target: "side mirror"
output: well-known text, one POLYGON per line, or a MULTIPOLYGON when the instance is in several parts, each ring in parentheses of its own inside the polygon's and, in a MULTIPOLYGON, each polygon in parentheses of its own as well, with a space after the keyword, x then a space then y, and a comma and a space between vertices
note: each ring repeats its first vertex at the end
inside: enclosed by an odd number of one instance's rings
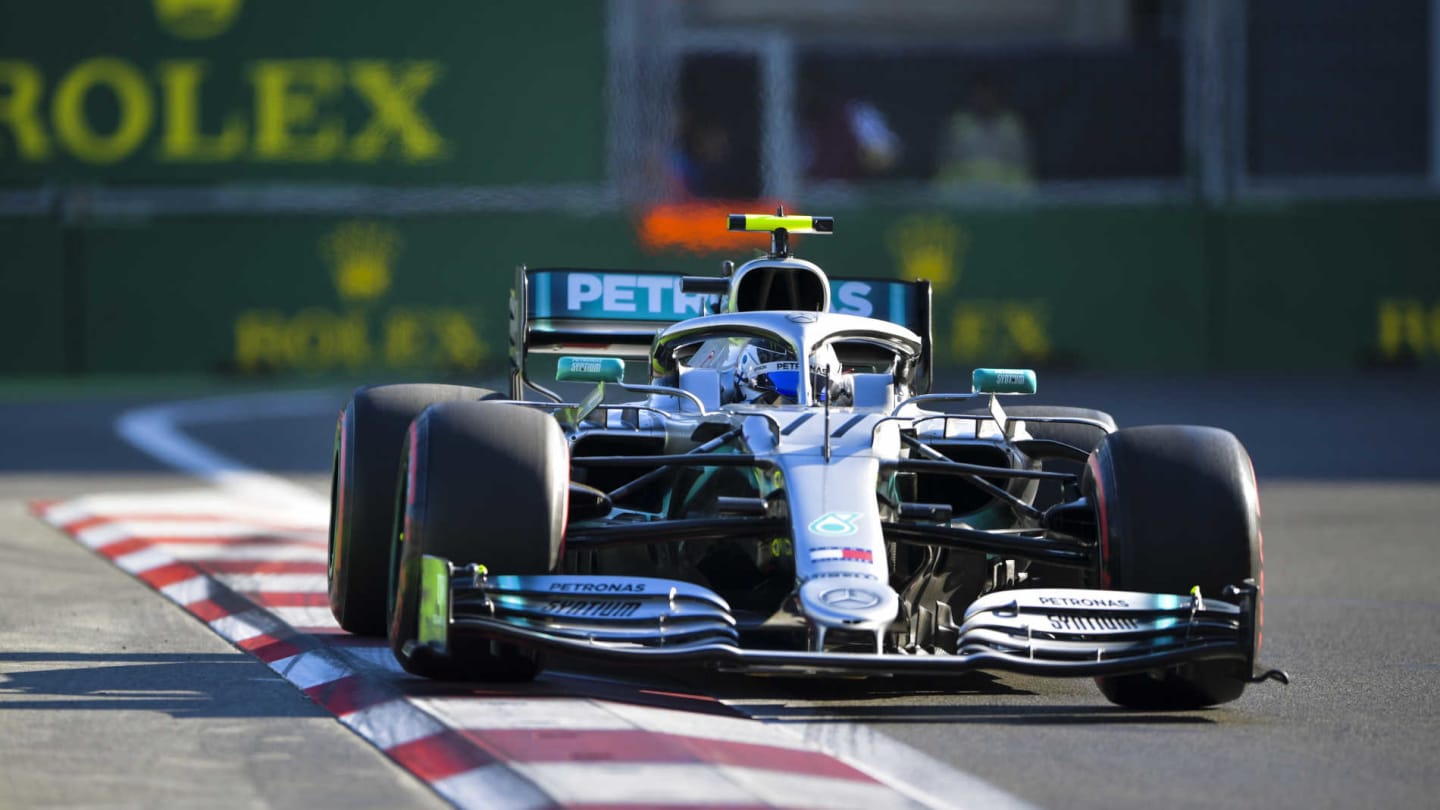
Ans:
POLYGON ((972 372, 972 392, 983 394, 1035 394, 1037 390, 1037 378, 1034 370, 1024 369, 1011 369, 977 368, 972 372))
POLYGON ((556 379, 560 381, 599 382, 620 383, 624 378, 625 364, 622 358, 607 357, 563 356, 557 361, 556 379))

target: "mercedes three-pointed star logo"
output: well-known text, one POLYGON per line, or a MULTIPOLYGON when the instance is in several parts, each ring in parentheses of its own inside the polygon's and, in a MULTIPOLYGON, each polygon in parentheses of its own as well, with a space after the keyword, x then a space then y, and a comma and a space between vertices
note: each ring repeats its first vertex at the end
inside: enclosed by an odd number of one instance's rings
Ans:
POLYGON ((840 587, 827 590, 820 594, 820 601, 828 606, 844 610, 861 610, 878 605, 881 601, 879 596, 868 591, 851 588, 840 587))

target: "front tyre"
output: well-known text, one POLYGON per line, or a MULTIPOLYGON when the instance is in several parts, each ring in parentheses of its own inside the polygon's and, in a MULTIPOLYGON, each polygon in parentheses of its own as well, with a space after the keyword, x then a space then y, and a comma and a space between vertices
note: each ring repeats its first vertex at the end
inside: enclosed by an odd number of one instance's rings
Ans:
POLYGON ((457 566, 480 563, 493 575, 546 574, 556 570, 561 556, 568 498, 569 458, 565 436, 553 416, 524 406, 482 402, 448 402, 427 408, 410 428, 400 482, 396 523, 391 542, 393 581, 388 635, 393 654, 408 672, 428 677, 491 681, 523 681, 535 678, 543 665, 537 655, 506 644, 462 637, 452 638, 444 655, 419 642, 422 556, 443 557, 457 566))
MULTIPOLYGON (((1218 428, 1189 426, 1153 426, 1120 430, 1106 437, 1091 457, 1082 480, 1082 491, 1096 506, 1101 546, 1101 583, 1104 588, 1184 595, 1197 585, 1203 595, 1220 597, 1224 587, 1253 578, 1259 586, 1257 616, 1263 617, 1263 583, 1258 494, 1251 460, 1236 436, 1218 428)), ((1096 678, 1102 693, 1114 704, 1137 709, 1191 709, 1234 701, 1241 695, 1251 674, 1245 663, 1236 661, 1203 661, 1148 673, 1096 678)), ((1258 654, 1260 628, 1256 622, 1254 648, 1258 654)))
POLYGON ((433 403, 460 400, 481 400, 500 396, 489 389, 445 384, 399 384, 362 387, 356 391, 339 418, 334 445, 327 575, 329 604, 341 628, 359 635, 384 636, 387 622, 386 603, 389 581, 390 530, 394 522, 396 477, 406 432, 412 420, 433 403))

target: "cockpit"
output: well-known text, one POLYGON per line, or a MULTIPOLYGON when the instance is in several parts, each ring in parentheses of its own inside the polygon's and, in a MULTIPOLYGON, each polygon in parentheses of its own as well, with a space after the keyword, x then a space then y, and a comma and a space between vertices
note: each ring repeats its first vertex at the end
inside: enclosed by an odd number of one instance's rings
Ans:
POLYGON ((816 347, 804 362, 793 347, 783 340, 754 336, 712 337, 695 346, 683 347, 676 357, 680 374, 693 374, 695 370, 714 370, 720 384, 720 404, 741 403, 765 405, 800 404, 810 398, 823 403, 828 396, 832 405, 850 405, 845 376, 832 348, 827 345, 816 347), (802 383, 802 376, 808 374, 808 387, 802 383))
MULTIPOLYGON (((713 404, 798 405, 844 407, 882 402, 857 402, 857 393, 888 385, 890 392, 886 398, 909 388, 919 350, 919 339, 901 327, 876 329, 874 321, 846 315, 790 311, 738 313, 694 319, 661 332, 654 346, 653 371, 657 381, 690 390, 713 404)), ((861 397, 873 401, 875 395, 861 397)))

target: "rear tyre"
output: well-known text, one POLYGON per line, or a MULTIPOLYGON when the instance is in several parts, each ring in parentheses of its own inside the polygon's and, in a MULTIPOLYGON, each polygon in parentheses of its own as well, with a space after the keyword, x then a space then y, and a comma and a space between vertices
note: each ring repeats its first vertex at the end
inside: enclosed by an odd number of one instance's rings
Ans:
MULTIPOLYGON (((1101 583, 1106 588, 1186 595, 1197 584, 1203 595, 1220 597, 1223 588, 1253 578, 1261 588, 1255 599, 1264 597, 1258 496, 1251 460, 1235 435, 1216 428, 1189 426, 1154 426, 1121 430, 1106 438, 1091 458, 1082 481, 1082 491, 1096 505, 1101 544, 1101 583)), ((1102 693, 1114 704, 1137 709, 1190 709, 1230 702, 1240 697, 1251 673, 1243 662, 1207 661, 1141 674, 1096 678, 1102 693)), ((1260 628, 1254 628, 1257 653, 1260 628)))
POLYGON ((452 638, 445 656, 418 642, 422 555, 442 556, 457 566, 480 563, 495 575, 545 574, 556 570, 561 556, 569 486, 569 455, 564 433, 551 415, 522 406, 481 402, 450 402, 429 407, 414 422, 408 436, 399 489, 397 523, 391 535, 393 582, 389 639, 393 654, 408 672, 428 677, 489 681, 521 681, 533 679, 544 665, 538 654, 484 639, 452 638))
POLYGON ((500 397, 488 389, 444 384, 403 384, 363 387, 357 390, 339 418, 334 445, 327 577, 330 607, 341 627, 354 634, 384 636, 387 623, 386 602, 389 583, 390 536, 394 520, 396 477, 406 432, 412 420, 432 403, 459 400, 477 400, 500 397))

